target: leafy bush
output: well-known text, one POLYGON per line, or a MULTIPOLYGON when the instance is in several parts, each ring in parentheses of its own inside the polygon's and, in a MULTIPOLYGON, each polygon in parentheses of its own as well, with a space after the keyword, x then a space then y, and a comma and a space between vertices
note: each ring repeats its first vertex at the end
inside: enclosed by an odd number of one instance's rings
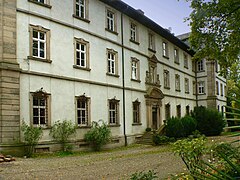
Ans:
POLYGON ((212 109, 208 109, 205 107, 201 106, 199 107, 195 107, 194 110, 191 115, 197 122, 197 131, 198 129, 201 133, 206 135, 207 136, 211 136, 218 135, 222 132, 224 127, 225 127, 225 120, 224 122, 222 115, 216 110, 212 109))
POLYGON ((167 144, 170 142, 174 142, 175 140, 175 138, 171 137, 172 138, 169 137, 157 134, 154 134, 152 139, 154 144, 156 145, 160 145, 167 144))
POLYGON ((191 134, 194 130, 196 130, 197 123, 195 119, 191 117, 187 116, 186 116, 182 118, 173 117, 167 120, 166 123, 166 134, 168 137, 172 137, 177 138, 186 137, 191 134))
POLYGON ((29 126, 24 122, 23 121, 21 129, 23 133, 24 137, 24 141, 26 145, 26 154, 24 154, 28 157, 31 157, 34 151, 34 147, 38 144, 38 142, 42 136, 43 132, 41 127, 37 127, 29 126))
POLYGON ((62 122, 59 121, 55 122, 55 123, 50 131, 50 135, 58 142, 62 145, 62 151, 68 151, 70 146, 67 145, 67 143, 69 139, 70 136, 76 133, 76 129, 77 127, 70 121, 65 120, 62 122))
POLYGON ((92 125, 91 129, 85 134, 84 139, 88 142, 89 142, 94 151, 100 151, 103 145, 107 144, 110 141, 111 137, 111 131, 109 127, 101 120, 97 121, 99 122, 93 122, 92 125))
POLYGON ((147 171, 149 172, 137 172, 131 175, 130 179, 128 180, 153 180, 159 178, 157 177, 155 172, 151 170, 147 171))

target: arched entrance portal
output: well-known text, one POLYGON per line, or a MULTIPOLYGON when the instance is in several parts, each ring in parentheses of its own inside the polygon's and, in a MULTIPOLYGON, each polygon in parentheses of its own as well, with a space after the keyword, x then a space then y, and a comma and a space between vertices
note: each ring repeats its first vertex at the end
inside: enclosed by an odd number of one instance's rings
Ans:
POLYGON ((161 113, 160 108, 162 105, 162 100, 164 97, 163 93, 162 92, 159 88, 154 87, 150 87, 147 91, 147 94, 145 95, 146 101, 147 113, 147 127, 149 127, 153 129, 153 130, 157 130, 162 124, 161 117, 161 113))

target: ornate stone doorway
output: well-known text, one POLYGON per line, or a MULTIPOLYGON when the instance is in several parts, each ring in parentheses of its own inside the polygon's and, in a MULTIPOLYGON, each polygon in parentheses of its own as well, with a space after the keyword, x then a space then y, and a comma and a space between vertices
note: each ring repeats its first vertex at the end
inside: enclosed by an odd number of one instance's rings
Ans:
POLYGON ((162 124, 161 117, 161 113, 160 109, 162 105, 162 100, 164 97, 163 93, 162 92, 159 88, 154 87, 150 87, 148 90, 146 95, 145 96, 146 100, 147 118, 147 127, 151 128, 155 130, 157 130, 162 124))

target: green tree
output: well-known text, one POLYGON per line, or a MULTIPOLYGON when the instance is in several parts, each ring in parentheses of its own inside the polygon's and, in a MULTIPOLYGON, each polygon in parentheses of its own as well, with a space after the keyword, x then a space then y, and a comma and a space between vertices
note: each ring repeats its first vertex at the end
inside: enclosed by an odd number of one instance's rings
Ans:
MULTIPOLYGON (((228 68, 234 65, 238 64, 239 60, 240 50, 240 11, 240 0, 212 0, 208 1, 204 0, 186 0, 191 2, 191 7, 193 10, 188 19, 190 22, 191 29, 190 42, 192 48, 196 50, 195 59, 201 59, 205 58, 208 60, 218 60, 219 64, 223 67, 228 68)), ((230 71, 226 71, 223 73, 227 73, 230 71)))

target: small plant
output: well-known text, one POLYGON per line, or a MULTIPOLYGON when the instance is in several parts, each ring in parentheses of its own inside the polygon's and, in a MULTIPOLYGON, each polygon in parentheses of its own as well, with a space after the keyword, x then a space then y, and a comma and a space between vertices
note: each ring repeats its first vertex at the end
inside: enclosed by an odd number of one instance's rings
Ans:
POLYGON ((24 154, 28 157, 31 157, 34 151, 34 147, 38 144, 38 142, 42 136, 43 132, 41 127, 35 127, 27 125, 24 121, 23 121, 21 129, 23 133, 24 137, 24 141, 26 146, 26 154, 24 154))
POLYGON ((162 145, 167 144, 171 142, 174 142, 175 140, 176 139, 172 137, 170 138, 166 136, 157 134, 154 134, 152 139, 154 144, 157 145, 162 145))
POLYGON ((55 123, 50 131, 50 135, 58 142, 62 145, 62 151, 68 151, 70 146, 69 147, 67 143, 71 135, 75 134, 76 133, 76 129, 77 127, 70 121, 65 120, 62 122, 59 121, 55 122, 55 123))
POLYGON ((152 129, 148 127, 148 129, 147 127, 145 131, 147 132, 150 132, 152 129))
POLYGON ((137 172, 131 175, 130 179, 128 180, 153 180, 158 178, 158 177, 154 171, 152 170, 147 171, 149 172, 137 172))
POLYGON ((111 131, 109 127, 101 120, 97 121, 99 122, 93 122, 92 125, 91 129, 85 134, 84 138, 89 144, 90 142, 91 147, 96 151, 100 151, 103 145, 107 144, 110 141, 111 137, 111 131))

